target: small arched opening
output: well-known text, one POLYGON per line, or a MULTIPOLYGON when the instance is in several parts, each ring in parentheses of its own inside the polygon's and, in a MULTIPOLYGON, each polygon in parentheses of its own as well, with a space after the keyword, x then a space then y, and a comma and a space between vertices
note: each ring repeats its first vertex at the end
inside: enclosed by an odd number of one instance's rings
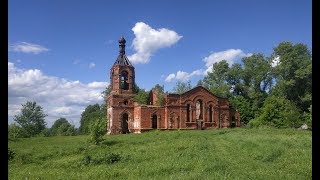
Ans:
POLYGON ((127 90, 129 89, 128 76, 128 72, 126 71, 122 71, 120 80, 121 82, 120 87, 122 88, 120 89, 127 90))
POLYGON ((155 113, 152 117, 152 129, 157 129, 157 116, 155 113))
POLYGON ((122 122, 121 120, 122 124, 121 122, 122 126, 122 134, 125 134, 129 133, 128 124, 128 114, 126 113, 125 112, 122 116, 122 122))

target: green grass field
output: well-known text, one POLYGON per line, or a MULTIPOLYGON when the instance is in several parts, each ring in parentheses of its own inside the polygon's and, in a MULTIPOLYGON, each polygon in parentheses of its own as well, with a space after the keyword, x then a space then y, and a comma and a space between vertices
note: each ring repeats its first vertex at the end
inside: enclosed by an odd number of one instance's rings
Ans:
POLYGON ((87 143, 88 136, 71 136, 41 137, 12 140, 8 140, 8 146, 16 153, 14 159, 9 162, 9 179, 233 179, 278 179, 312 179, 312 132, 292 129, 246 129, 236 128, 234 129, 206 130, 155 131, 139 134, 133 134, 105 136, 101 145, 94 145, 87 143))

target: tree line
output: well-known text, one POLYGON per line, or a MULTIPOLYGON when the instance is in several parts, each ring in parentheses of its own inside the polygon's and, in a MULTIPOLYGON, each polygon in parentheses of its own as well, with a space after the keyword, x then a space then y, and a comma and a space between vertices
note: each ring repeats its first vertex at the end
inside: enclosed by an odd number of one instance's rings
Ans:
MULTIPOLYGON (((248 57, 242 58, 241 63, 228 64, 227 60, 222 60, 213 64, 212 69, 204 77, 197 82, 196 86, 203 86, 217 96, 228 98, 233 106, 240 111, 242 125, 251 127, 268 126, 283 128, 291 127, 296 128, 306 123, 312 129, 312 57, 311 52, 305 44, 300 43, 294 44, 290 42, 282 42, 275 46, 271 55, 267 57, 260 53, 256 53, 248 57)), ((27 103, 22 105, 21 113, 13 117, 15 123, 8 125, 8 133, 9 137, 55 136, 58 135, 65 136, 69 135, 90 134, 93 136, 100 136, 106 132, 106 103, 100 104, 88 105, 82 113, 80 121, 80 127, 76 128, 72 125, 64 118, 58 118, 50 128, 46 127, 45 117, 47 116, 43 111, 42 107, 33 102, 28 101, 27 103)), ((148 95, 150 91, 140 88, 135 83, 134 87, 135 93, 134 100, 141 104, 147 104, 148 95)), ((180 94, 193 88, 190 81, 184 82, 178 81, 173 89, 173 93, 178 93, 180 94)), ((163 105, 165 92, 164 87, 158 84, 151 89, 157 92, 158 100, 157 105, 163 105)), ((104 97, 108 96, 110 92, 110 85, 103 92, 104 97)))

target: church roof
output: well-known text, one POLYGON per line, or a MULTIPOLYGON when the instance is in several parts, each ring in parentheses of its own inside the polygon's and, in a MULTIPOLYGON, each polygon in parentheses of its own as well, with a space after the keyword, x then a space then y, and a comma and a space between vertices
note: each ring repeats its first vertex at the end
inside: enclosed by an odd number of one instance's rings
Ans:
POLYGON ((131 62, 129 60, 126 56, 125 54, 119 54, 114 64, 115 65, 119 64, 120 65, 132 66, 131 62))
POLYGON ((121 36, 118 42, 119 42, 119 54, 114 64, 115 65, 119 65, 132 66, 132 65, 128 58, 126 57, 125 52, 125 45, 126 41, 123 36, 121 36))

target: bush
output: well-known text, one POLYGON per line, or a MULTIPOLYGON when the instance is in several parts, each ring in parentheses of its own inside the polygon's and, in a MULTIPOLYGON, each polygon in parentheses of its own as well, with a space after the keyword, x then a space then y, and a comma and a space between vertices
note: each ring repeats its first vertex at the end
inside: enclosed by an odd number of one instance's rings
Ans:
POLYGON ((105 135, 106 131, 106 123, 104 118, 101 118, 97 119, 91 124, 90 129, 90 137, 89 142, 93 142, 92 143, 97 145, 98 144, 103 140, 103 136, 105 135))
POLYGON ((284 98, 282 98, 274 96, 269 96, 265 101, 263 106, 260 110, 259 116, 249 122, 251 128, 252 127, 257 127, 263 125, 265 125, 279 128, 294 127, 300 127, 302 123, 300 120, 300 114, 296 106, 290 101, 284 98))
POLYGON ((8 138, 13 138, 11 139, 20 138, 29 137, 26 131, 21 127, 15 123, 8 125, 8 138))
POLYGON ((311 106, 307 109, 310 111, 305 111, 303 114, 303 118, 305 125, 306 123, 311 130, 312 128, 312 105, 309 105, 311 106))
POLYGON ((106 163, 108 164, 112 164, 121 160, 121 156, 118 154, 110 153, 112 154, 108 154, 106 157, 106 163))
POLYGON ((15 156, 15 152, 9 148, 8 149, 8 161, 12 160, 14 157, 15 156))

